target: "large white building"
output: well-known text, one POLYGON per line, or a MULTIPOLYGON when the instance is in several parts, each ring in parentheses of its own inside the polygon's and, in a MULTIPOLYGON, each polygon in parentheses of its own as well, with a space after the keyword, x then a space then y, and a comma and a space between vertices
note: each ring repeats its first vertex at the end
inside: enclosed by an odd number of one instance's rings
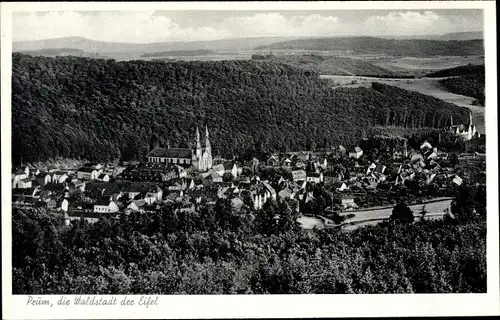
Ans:
POLYGON ((472 118, 472 114, 473 113, 469 112, 469 121, 468 125, 461 124, 459 125, 453 125, 453 116, 451 116, 450 125, 449 130, 462 138, 467 141, 471 140, 474 137, 479 137, 480 133, 476 130, 476 126, 474 124, 473 126, 472 118))
POLYGON ((195 137, 192 149, 186 148, 161 148, 161 147, 153 149, 147 156, 147 161, 151 163, 168 163, 177 164, 186 167, 192 167, 195 171, 204 172, 212 168, 213 162, 212 158, 211 145, 209 139, 208 127, 206 127, 205 134, 205 142, 202 148, 198 127, 196 127, 195 137))

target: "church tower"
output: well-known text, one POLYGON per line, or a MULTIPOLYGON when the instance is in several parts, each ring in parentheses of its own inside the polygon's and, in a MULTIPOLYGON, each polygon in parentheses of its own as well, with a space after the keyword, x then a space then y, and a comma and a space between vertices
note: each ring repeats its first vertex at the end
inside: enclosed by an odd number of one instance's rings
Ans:
POLYGON ((206 168, 207 170, 212 168, 212 160, 211 145, 209 140, 209 136, 208 127, 206 124, 205 131, 205 147, 204 151, 206 155, 205 154, 204 159, 206 159, 206 168))
POLYGON ((192 165, 195 170, 201 171, 200 168, 202 155, 202 151, 199 132, 198 127, 196 127, 195 138, 194 144, 193 145, 191 161, 192 165))

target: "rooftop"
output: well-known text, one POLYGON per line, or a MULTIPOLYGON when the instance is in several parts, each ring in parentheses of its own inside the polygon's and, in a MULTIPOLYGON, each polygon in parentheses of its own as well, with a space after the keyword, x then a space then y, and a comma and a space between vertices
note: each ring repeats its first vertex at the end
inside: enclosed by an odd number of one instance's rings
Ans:
POLYGON ((159 147, 154 149, 150 152, 148 153, 147 157, 156 157, 177 158, 184 158, 191 159, 191 154, 192 156, 191 150, 186 148, 163 148, 159 147))

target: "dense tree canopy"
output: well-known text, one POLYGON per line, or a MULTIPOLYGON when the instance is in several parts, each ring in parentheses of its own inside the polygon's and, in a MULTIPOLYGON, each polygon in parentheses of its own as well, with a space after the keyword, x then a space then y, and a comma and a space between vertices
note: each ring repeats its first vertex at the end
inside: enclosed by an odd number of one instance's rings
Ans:
POLYGON ((408 127, 443 127, 452 113, 456 123, 467 121, 467 112, 463 109, 431 97, 380 84, 371 88, 333 89, 313 72, 282 64, 263 61, 166 62, 160 61, 122 61, 69 57, 51 58, 14 54, 12 82, 12 147, 14 163, 40 161, 56 157, 77 158, 95 161, 140 159, 151 149, 151 141, 156 141, 161 145, 187 145, 193 136, 194 126, 208 122, 213 150, 220 155, 228 156, 259 151, 282 151, 307 148, 313 142, 319 147, 340 143, 346 146, 354 145, 374 125, 392 125, 408 127))
POLYGON ((238 213, 233 213, 230 204, 222 200, 213 208, 206 208, 194 213, 175 211, 175 205, 154 213, 122 215, 118 218, 104 217, 95 224, 73 221, 71 227, 64 227, 60 216, 39 209, 25 210, 14 209, 12 218, 13 294, 164 294, 185 293, 189 294, 242 293, 361 293, 486 292, 486 232, 484 188, 462 187, 451 211, 456 219, 407 223, 386 222, 348 232, 333 230, 300 230, 295 220, 296 216, 288 203, 278 204, 270 201, 260 212, 246 209, 238 213))

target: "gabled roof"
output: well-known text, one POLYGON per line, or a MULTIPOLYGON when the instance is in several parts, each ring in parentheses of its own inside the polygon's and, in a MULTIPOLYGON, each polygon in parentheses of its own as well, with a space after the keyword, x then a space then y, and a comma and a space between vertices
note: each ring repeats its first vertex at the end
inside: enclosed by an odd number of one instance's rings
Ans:
POLYGON ((227 170, 232 170, 236 164, 234 162, 228 161, 226 162, 224 162, 223 165, 224 169, 227 170))
POLYGON ((147 157, 155 157, 176 158, 186 158, 191 159, 191 157, 192 153, 190 149, 184 148, 163 148, 159 147, 154 149, 148 153, 147 157))
POLYGON ((98 171, 94 168, 88 167, 81 167, 83 168, 79 168, 78 171, 79 172, 85 172, 90 173, 94 171, 98 171))

